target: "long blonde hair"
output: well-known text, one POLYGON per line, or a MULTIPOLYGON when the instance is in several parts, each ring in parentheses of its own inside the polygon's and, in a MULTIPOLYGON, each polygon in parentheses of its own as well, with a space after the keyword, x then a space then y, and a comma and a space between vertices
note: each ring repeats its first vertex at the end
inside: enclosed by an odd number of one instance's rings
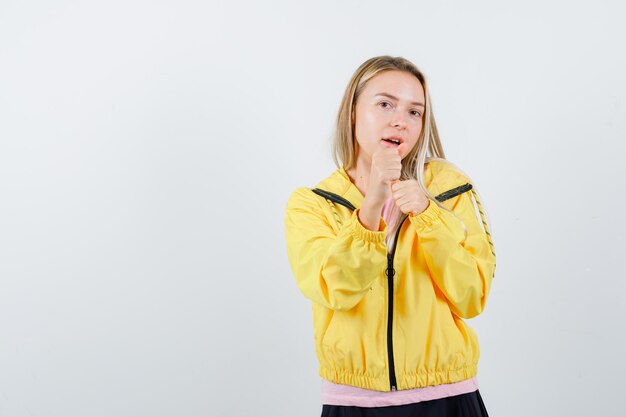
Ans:
MULTIPOLYGON (((345 90, 339 109, 336 122, 336 129, 332 143, 332 154, 335 165, 339 168, 343 165, 346 171, 355 166, 357 161, 358 145, 354 133, 353 115, 357 101, 369 80, 381 72, 391 70, 403 71, 413 75, 419 80, 424 89, 425 107, 422 129, 415 146, 403 159, 400 180, 415 179, 426 196, 434 203, 444 210, 456 214, 441 203, 428 191, 424 181, 424 167, 426 162, 432 159, 440 159, 452 164, 461 174, 466 175, 458 167, 445 159, 445 155, 440 139, 432 109, 427 80, 421 71, 411 62, 404 58, 384 55, 371 58, 362 63, 352 76, 345 90)), ((477 202, 483 225, 493 252, 493 245, 490 234, 485 210, 481 206, 477 191, 472 187, 472 191, 477 202)), ((399 212, 395 227, 401 223, 406 214, 399 212)), ((467 228, 460 218, 464 231, 467 239, 467 228)))

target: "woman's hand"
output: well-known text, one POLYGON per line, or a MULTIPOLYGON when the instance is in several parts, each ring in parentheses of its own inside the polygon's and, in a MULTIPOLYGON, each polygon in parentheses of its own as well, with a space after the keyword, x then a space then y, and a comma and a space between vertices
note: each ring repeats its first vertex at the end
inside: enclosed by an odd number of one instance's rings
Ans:
POLYGON ((428 199, 419 186, 417 180, 411 179, 412 180, 396 181, 392 182, 391 187, 392 196, 396 204, 402 212, 412 215, 418 215, 426 209, 430 203, 428 199))
POLYGON ((359 210, 359 220, 363 226, 371 230, 380 231, 379 227, 382 208, 385 202, 391 195, 391 182, 400 178, 402 165, 400 156, 397 148, 389 148, 381 141, 373 154, 367 188, 361 208, 359 210))
POLYGON ((368 180, 368 188, 366 193, 366 197, 382 205, 391 195, 390 184, 400 178, 402 166, 401 159, 397 148, 388 148, 382 140, 378 145, 372 157, 370 174, 368 180))

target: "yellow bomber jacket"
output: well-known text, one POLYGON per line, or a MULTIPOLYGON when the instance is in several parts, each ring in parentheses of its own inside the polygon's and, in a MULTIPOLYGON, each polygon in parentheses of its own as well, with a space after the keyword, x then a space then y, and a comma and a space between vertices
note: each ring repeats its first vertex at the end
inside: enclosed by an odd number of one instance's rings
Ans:
POLYGON ((495 251, 480 203, 470 180, 444 159, 434 158, 426 163, 424 175, 428 191, 460 218, 467 228, 467 239, 458 218, 431 202, 421 214, 405 217, 395 236, 395 249, 389 253, 385 242, 388 226, 380 217, 380 231, 369 230, 360 223, 357 216, 364 197, 342 167, 320 182, 315 189, 304 187, 296 188, 288 199, 284 221, 289 262, 300 291, 312 302, 315 350, 319 363, 319 375, 332 382, 380 391, 394 391, 456 382, 476 376, 480 351, 476 334, 463 319, 475 317, 484 310, 495 271, 495 251), (477 203, 478 215, 473 200, 477 203))

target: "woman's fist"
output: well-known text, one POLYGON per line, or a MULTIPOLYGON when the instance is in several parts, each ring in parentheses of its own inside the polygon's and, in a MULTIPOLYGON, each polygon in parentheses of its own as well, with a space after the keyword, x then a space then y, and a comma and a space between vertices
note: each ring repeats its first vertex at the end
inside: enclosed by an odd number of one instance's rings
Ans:
POLYGON ((402 167, 401 158, 397 148, 387 147, 383 141, 380 142, 372 156, 371 163, 370 173, 368 181, 368 189, 366 195, 369 200, 381 205, 390 197, 391 193, 390 186, 392 182, 400 178, 402 167))
POLYGON ((412 215, 416 215, 424 211, 429 206, 429 200, 419 186, 418 182, 414 179, 402 181, 394 181, 391 186, 392 197, 400 210, 404 213, 412 215))
POLYGON ((397 180, 400 178, 402 166, 401 159, 398 148, 392 147, 387 147, 383 141, 381 141, 372 156, 371 170, 370 175, 370 182, 373 180, 379 186, 383 184, 390 185, 392 181, 397 180))

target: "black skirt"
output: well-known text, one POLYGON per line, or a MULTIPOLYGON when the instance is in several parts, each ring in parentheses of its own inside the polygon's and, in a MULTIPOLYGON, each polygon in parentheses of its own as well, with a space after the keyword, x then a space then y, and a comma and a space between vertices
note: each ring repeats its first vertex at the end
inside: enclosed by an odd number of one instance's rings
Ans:
POLYGON ((479 390, 473 392, 410 404, 393 406, 373 407, 342 406, 323 404, 321 417, 489 417, 479 390))

